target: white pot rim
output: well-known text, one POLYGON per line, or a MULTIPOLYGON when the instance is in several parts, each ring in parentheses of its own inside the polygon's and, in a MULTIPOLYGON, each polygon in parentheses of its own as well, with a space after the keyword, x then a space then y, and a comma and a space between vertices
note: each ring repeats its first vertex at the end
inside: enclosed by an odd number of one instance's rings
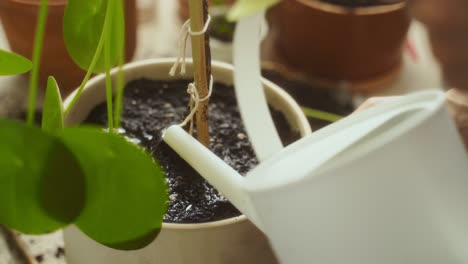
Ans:
MULTIPOLYGON (((270 87, 288 103, 292 111, 299 117, 299 121, 304 124, 308 124, 308 121, 301 108, 297 103, 288 93, 271 81, 266 79, 262 77, 261 80, 263 85, 266 85, 270 87)), ((131 70, 135 71, 156 64, 160 64, 173 65, 178 58, 172 57, 168 57, 166 58, 156 58, 143 60, 134 62, 126 63, 122 68, 123 72, 131 70)), ((90 79, 87 84, 83 90, 83 92, 89 88, 101 82, 105 81, 105 74, 99 74, 90 79)), ((234 71, 233 65, 228 63, 214 60, 212 62, 212 68, 218 68, 229 71, 234 71)), ((302 136, 312 133, 310 126, 299 126, 299 131, 302 136)), ((70 104, 73 98, 77 92, 76 88, 72 93, 67 96, 67 97, 62 104, 66 105, 70 104)), ((112 77, 116 74, 118 69, 114 68, 111 72, 112 77)), ((186 60, 187 64, 192 64, 192 59, 187 58, 186 60)), ((184 78, 186 76, 180 76, 180 78, 184 78)))
MULTIPOLYGON (((182 230, 207 229, 221 227, 231 225, 248 220, 245 215, 238 215, 240 216, 232 217, 227 219, 210 222, 200 223, 167 223, 163 222, 162 229, 182 230)), ((282 96, 299 118, 301 123, 309 124, 308 123, 307 119, 299 106, 291 96, 272 82, 262 77, 262 83, 270 87, 278 94, 282 96)), ((177 58, 156 58, 127 63, 122 67, 123 71, 134 71, 148 67, 157 64, 161 64, 170 65, 174 64, 177 58)), ((89 80, 83 91, 83 92, 87 89, 105 81, 105 74, 99 74, 89 80)), ((230 64, 218 61, 212 61, 212 68, 218 68, 229 71, 234 71, 234 67, 230 64)), ((302 136, 309 134, 312 132, 309 126, 300 126, 299 131, 302 136)), ((77 92, 76 88, 64 101, 64 105, 69 105, 77 92)), ((114 68, 111 72, 112 77, 116 74, 118 69, 114 68)), ((193 60, 187 59, 187 64, 191 64, 193 60)), ((181 79, 187 76, 180 76, 181 79)))

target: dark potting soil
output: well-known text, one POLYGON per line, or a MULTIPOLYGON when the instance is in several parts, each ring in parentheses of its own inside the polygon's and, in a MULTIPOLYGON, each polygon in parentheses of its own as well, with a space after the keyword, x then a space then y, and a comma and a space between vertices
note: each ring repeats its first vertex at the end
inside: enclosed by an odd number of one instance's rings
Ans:
MULTIPOLYGON (((162 166, 166 174, 170 198, 168 211, 164 218, 164 222, 175 223, 199 223, 220 220, 240 215, 239 211, 215 189, 210 185, 168 146, 160 140, 162 130, 173 124, 180 123, 188 113, 187 105, 189 97, 185 90, 189 81, 156 81, 144 79, 139 79, 128 83, 125 92, 121 131, 134 142, 149 150, 162 166)), ((215 83, 209 106, 210 144, 210 149, 241 174, 245 174, 258 164, 257 160, 245 132, 238 109, 233 89, 222 84, 215 83)), ((283 115, 276 111, 272 111, 276 125, 285 144, 288 144, 299 138, 299 134, 291 130, 283 115)), ((101 104, 94 109, 87 118, 86 123, 107 125, 107 113, 105 104, 101 104)))
POLYGON ((364 7, 382 5, 386 5, 393 4, 405 1, 403 0, 322 0, 320 1, 338 5, 339 5, 347 7, 364 7))
MULTIPOLYGON (((286 91, 297 101, 299 105, 313 109, 335 114, 341 116, 346 116, 353 112, 355 108, 352 102, 352 95, 348 92, 335 89, 325 88, 320 88, 301 80, 297 80, 289 78, 278 72, 273 70, 267 70, 263 69, 262 74, 265 78, 275 83, 286 91)), ((307 117, 313 132, 332 123, 330 122, 307 117)))

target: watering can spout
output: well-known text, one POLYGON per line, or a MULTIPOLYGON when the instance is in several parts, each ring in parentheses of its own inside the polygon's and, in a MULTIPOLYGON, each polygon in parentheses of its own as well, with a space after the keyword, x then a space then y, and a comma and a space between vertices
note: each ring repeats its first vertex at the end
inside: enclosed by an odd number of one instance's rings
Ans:
POLYGON ((245 189, 245 178, 237 172, 203 145, 196 140, 178 125, 173 125, 167 129, 163 137, 164 141, 189 164, 212 185, 230 200, 229 201, 252 221, 257 227, 261 228, 253 205, 248 194, 245 189))

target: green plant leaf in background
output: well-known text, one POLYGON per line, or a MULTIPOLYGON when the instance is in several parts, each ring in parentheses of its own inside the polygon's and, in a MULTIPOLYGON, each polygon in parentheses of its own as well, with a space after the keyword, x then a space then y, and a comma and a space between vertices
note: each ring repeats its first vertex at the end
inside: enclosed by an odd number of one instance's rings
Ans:
POLYGON ((0 76, 10 75, 14 75, 26 73, 32 69, 32 62, 24 57, 17 54, 13 53, 3 50, 0 49, 0 76))
MULTIPOLYGON (((101 50, 103 46, 105 36, 104 32, 106 16, 110 12, 106 12, 108 8, 109 0, 95 0, 91 1, 75 0, 68 0, 63 22, 65 43, 68 51, 75 63, 85 70, 90 70, 95 73, 101 73, 105 71, 105 65, 101 50), (92 65, 94 60, 95 65, 92 65)), ((109 36, 111 43, 121 43, 124 41, 119 39, 123 34, 116 34, 118 30, 117 25, 122 22, 117 20, 118 16, 113 16, 112 21, 108 21, 113 29, 109 31, 111 36, 109 36)), ((112 65, 116 65, 118 61, 119 49, 119 45, 112 45, 111 53, 112 65)))
POLYGON ((63 106, 59 88, 55 79, 51 75, 48 79, 46 92, 45 96, 43 109, 42 128, 45 131, 53 133, 62 130, 64 126, 63 115, 63 106))
POLYGON ((14 121, 0 120, 0 137, 3 142, 0 146, 0 223, 8 227, 27 234, 41 234, 51 232, 70 224, 77 218, 85 203, 85 179, 78 162, 65 145, 57 138, 42 131, 38 128, 14 121))
POLYGON ((228 14, 227 17, 229 21, 236 21, 244 17, 250 16, 255 14, 256 13, 266 10, 270 7, 280 2, 282 0, 238 0, 231 9, 228 14))
MULTIPOLYGON (((69 0, 65 11, 64 20, 64 37, 68 52, 77 64, 88 72, 87 73, 71 102, 65 110, 65 115, 67 115, 76 103, 92 73, 102 73, 111 68, 117 64, 123 64, 125 33, 124 11, 123 6, 123 0, 97 0, 93 1, 69 0), (105 53, 109 58, 108 62, 105 59, 105 53), (112 44, 106 46, 106 43, 112 44)), ((121 93, 120 87, 124 85, 118 80, 123 79, 119 77, 117 82, 118 88, 117 98, 121 93)), ((120 115, 119 102, 117 102, 116 113, 120 115)), ((110 109, 112 107, 112 101, 108 101, 110 109)), ((120 120, 120 116, 117 116, 117 125, 120 120)))
POLYGON ((86 175, 88 184, 87 189, 87 206, 75 224, 91 238, 100 243, 116 249, 125 250, 139 249, 149 244, 159 233, 164 215, 167 209, 167 190, 163 173, 161 169, 146 152, 137 146, 128 142, 125 138, 118 135, 104 132, 102 129, 82 127, 78 128, 66 128, 61 136, 64 141, 76 155, 86 175))
POLYGON ((306 107, 302 107, 303 112, 304 112, 307 117, 324 121, 331 122, 336 122, 343 118, 343 116, 341 116, 331 113, 314 109, 306 107))

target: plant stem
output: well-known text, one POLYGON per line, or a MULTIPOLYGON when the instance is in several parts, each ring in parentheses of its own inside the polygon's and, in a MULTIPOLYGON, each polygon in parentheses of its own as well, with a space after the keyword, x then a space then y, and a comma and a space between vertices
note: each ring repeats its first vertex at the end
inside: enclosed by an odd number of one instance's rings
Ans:
POLYGON ((318 119, 323 121, 334 122, 338 121, 344 117, 335 114, 322 111, 305 107, 302 107, 302 109, 306 116, 310 118, 318 119))
POLYGON ((115 104, 114 124, 116 128, 119 128, 121 123, 122 108, 124 88, 124 78, 123 67, 125 56, 125 25, 124 4, 122 0, 119 0, 119 9, 117 13, 120 16, 117 20, 119 24, 119 30, 117 30, 118 34, 117 39, 120 43, 120 48, 118 60, 118 66, 117 79, 116 84, 117 88, 115 104))
POLYGON ((36 32, 35 36, 33 54, 33 66, 30 77, 29 84, 28 106, 27 121, 28 125, 34 125, 34 120, 37 97, 38 81, 40 65, 42 49, 45 30, 47 18, 48 10, 48 0, 41 0, 41 6, 40 4, 39 14, 37 22, 36 32))
MULTIPOLYGON (((97 46, 94 56, 86 74, 77 92, 68 106, 65 111, 65 117, 69 113, 74 106, 81 95, 82 92, 85 86, 91 77, 94 71, 95 67, 101 56, 104 44, 105 38, 105 33, 107 26, 110 22, 109 16, 110 16, 109 12, 106 12, 106 16, 104 22, 100 39, 97 46)), ((113 1, 108 1, 111 2, 113 1)))
POLYGON ((117 92, 116 92, 114 120, 114 124, 117 129, 121 126, 122 106, 123 99, 124 85, 123 63, 123 59, 122 62, 119 61, 117 76, 116 85, 117 92))
MULTIPOLYGON (((104 36, 105 34, 104 43, 104 52, 105 74, 106 89, 107 109, 108 123, 109 133, 113 133, 114 129, 113 108, 113 96, 112 81, 110 73, 110 70, 112 66, 110 61, 111 43, 110 39, 111 23, 104 23, 104 36)), ((111 22, 112 20, 112 16, 115 10, 114 6, 115 1, 108 1, 107 5, 106 16, 111 22)))
MULTIPOLYGON (((208 87, 211 74, 211 56, 209 46, 209 40, 208 31, 204 34, 199 36, 191 36, 192 44, 192 49, 194 69, 194 79, 200 98, 206 97, 208 93, 208 87)), ((190 14, 191 28, 193 32, 199 32, 203 30, 208 17, 208 4, 206 0, 190 0, 189 4, 190 10, 190 14)), ((197 137, 200 142, 205 146, 209 145, 208 109, 208 100, 200 103, 200 105, 196 115, 197 137)))

